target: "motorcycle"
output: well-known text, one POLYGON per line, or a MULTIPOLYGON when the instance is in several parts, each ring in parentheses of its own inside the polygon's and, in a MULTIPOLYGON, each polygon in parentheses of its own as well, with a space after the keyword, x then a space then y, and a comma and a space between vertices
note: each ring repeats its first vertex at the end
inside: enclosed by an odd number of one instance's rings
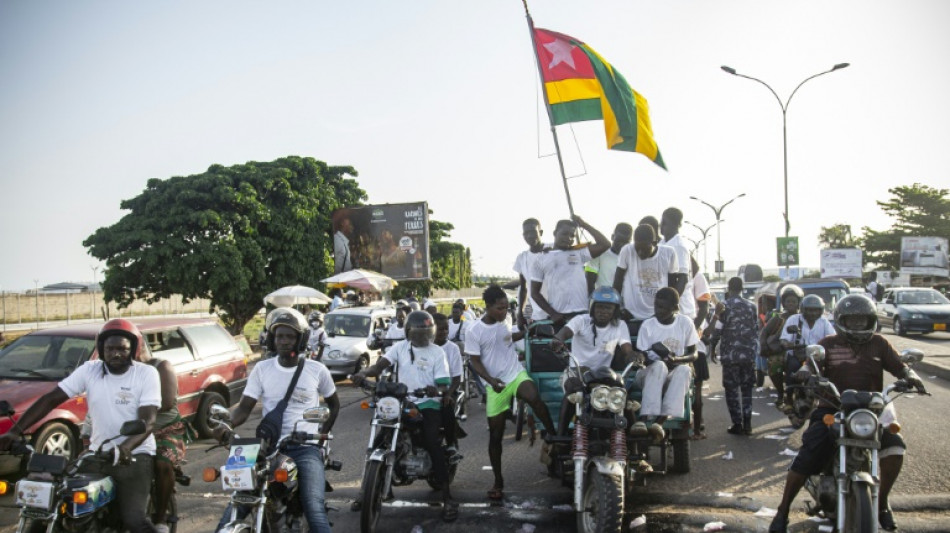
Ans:
MULTIPOLYGON (((365 378, 360 387, 372 397, 372 401, 363 402, 362 408, 374 410, 361 485, 362 500, 360 524, 362 533, 376 533, 383 501, 391 492, 391 487, 409 485, 416 480, 425 479, 433 490, 440 490, 441 486, 436 480, 432 460, 428 452, 423 446, 421 415, 418 409, 409 399, 410 392, 405 384, 388 381, 385 373, 377 382, 365 378)), ((452 482, 462 457, 459 453, 450 454, 446 446, 446 459, 448 463, 448 483, 452 482)), ((425 396, 425 390, 414 390, 411 395, 418 397, 425 396)))
MULTIPOLYGON (((302 420, 295 423, 293 431, 278 442, 273 453, 266 455, 267 443, 261 438, 242 438, 233 432, 230 422, 230 413, 225 407, 213 406, 211 413, 212 424, 224 426, 231 434, 228 444, 220 444, 209 448, 206 452, 225 446, 229 447, 228 462, 219 468, 209 467, 204 469, 202 478, 207 482, 221 481, 223 490, 231 491, 229 520, 219 531, 223 533, 283 533, 307 531, 307 522, 298 493, 297 467, 293 459, 281 453, 291 444, 319 447, 322 451, 326 470, 341 470, 342 462, 329 459, 332 435, 321 433, 310 433, 297 430, 297 423, 304 422, 321 424, 329 420, 329 408, 322 406, 305 411, 302 420)), ((327 492, 333 491, 327 482, 327 492)))
MULTIPOLYGON (((93 463, 112 464, 115 460, 116 448, 103 449, 105 445, 122 436, 140 435, 146 431, 146 425, 141 419, 124 422, 120 429, 120 434, 104 441, 98 451, 86 450, 71 462, 64 456, 34 453, 34 448, 23 440, 15 444, 10 453, 14 455, 29 455, 26 477, 16 483, 16 496, 15 505, 20 508, 17 533, 52 533, 69 532, 118 533, 123 530, 119 513, 116 507, 116 488, 112 478, 105 474, 80 472, 82 467, 93 463)), ((0 413, 12 419, 14 412, 7 401, 0 401, 0 413)), ((9 485, 0 481, 0 494, 4 493, 9 485)), ((172 496, 170 519, 174 517, 175 503, 172 496)), ((174 525, 176 521, 170 520, 170 525, 174 525)))
POLYGON ((565 394, 558 435, 568 435, 570 422, 568 404, 574 404, 573 429, 571 443, 571 455, 573 463, 573 489, 578 533, 604 533, 621 531, 624 514, 624 499, 628 484, 627 471, 627 439, 626 430, 629 423, 623 412, 627 408, 634 412, 640 407, 634 402, 628 405, 624 380, 635 363, 628 364, 620 376, 608 368, 586 370, 580 366, 576 358, 564 349, 560 353, 570 361, 562 384, 565 394))
POLYGON ((794 335, 793 346, 788 349, 786 356, 785 374, 786 391, 784 412, 793 428, 798 429, 802 427, 809 418, 816 404, 815 399, 808 394, 795 377, 795 372, 805 359, 807 346, 803 343, 800 328, 796 325, 790 325, 785 329, 789 334, 794 335))
MULTIPOLYGON (((821 376, 817 365, 825 356, 824 347, 813 345, 805 349, 804 363, 812 365, 813 376, 805 387, 813 397, 820 398, 834 406, 837 412, 825 416, 824 422, 835 435, 837 451, 821 473, 806 480, 805 487, 816 503, 807 505, 807 512, 812 515, 822 515, 835 521, 837 531, 844 533, 875 533, 879 530, 877 517, 880 473, 878 460, 881 438, 885 431, 896 433, 901 429, 896 422, 886 420, 888 406, 901 395, 916 391, 905 380, 901 379, 886 387, 884 392, 846 390, 840 393, 828 379, 821 376)), ((911 349, 901 352, 901 360, 908 365, 918 362, 924 357, 919 350, 911 349)), ((930 395, 922 386, 916 389, 917 394, 930 395)))

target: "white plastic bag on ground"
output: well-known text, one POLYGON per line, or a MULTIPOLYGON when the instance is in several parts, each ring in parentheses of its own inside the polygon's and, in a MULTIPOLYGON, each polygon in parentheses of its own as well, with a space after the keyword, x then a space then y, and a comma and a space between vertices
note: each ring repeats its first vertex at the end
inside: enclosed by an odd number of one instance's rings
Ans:
POLYGON ((721 531, 726 528, 726 523, 719 521, 715 521, 717 522, 712 522, 705 524, 703 532, 721 531))

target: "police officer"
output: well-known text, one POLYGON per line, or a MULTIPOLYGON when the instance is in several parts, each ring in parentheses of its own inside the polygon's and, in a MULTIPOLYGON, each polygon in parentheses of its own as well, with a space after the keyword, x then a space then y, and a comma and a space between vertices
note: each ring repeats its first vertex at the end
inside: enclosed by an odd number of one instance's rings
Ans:
POLYGON ((732 423, 727 431, 732 434, 741 435, 751 435, 752 392, 755 382, 755 356, 757 355, 759 330, 756 309, 752 303, 742 298, 743 282, 741 278, 734 277, 729 280, 725 302, 717 309, 715 329, 713 335, 714 343, 718 338, 720 358, 722 362, 723 385, 727 405, 732 423))

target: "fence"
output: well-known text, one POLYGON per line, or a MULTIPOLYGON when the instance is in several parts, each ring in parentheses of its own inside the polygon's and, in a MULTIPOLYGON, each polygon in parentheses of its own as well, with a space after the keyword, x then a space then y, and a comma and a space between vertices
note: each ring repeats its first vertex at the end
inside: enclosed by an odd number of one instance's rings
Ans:
POLYGON ((114 302, 105 303, 102 292, 51 293, 18 293, 2 292, 0 296, 0 322, 5 330, 8 325, 16 325, 58 321, 87 320, 101 320, 104 314, 111 318, 122 317, 177 314, 207 313, 211 301, 205 299, 193 300, 185 304, 178 295, 149 304, 143 300, 136 300, 127 308, 119 309, 114 302))

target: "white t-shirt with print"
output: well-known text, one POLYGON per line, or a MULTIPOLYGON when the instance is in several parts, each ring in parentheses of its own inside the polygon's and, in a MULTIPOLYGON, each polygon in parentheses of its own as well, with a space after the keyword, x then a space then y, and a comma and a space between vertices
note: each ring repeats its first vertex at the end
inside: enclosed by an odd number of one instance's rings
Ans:
POLYGON ((654 302, 656 293, 660 288, 668 286, 668 274, 678 272, 678 264, 675 249, 664 245, 659 245, 656 252, 651 258, 641 259, 637 254, 633 244, 628 244, 623 247, 619 255, 618 267, 627 270, 623 281, 622 294, 623 306, 637 319, 644 320, 654 315, 654 302))
MULTIPOLYGON (((517 257, 512 269, 525 278, 526 291, 531 311, 529 318, 533 321, 544 320, 548 318, 547 313, 537 305, 531 296, 531 274, 535 263, 541 252, 535 253, 528 250, 523 250, 517 257)), ((541 294, 547 299, 548 291, 546 286, 542 286, 541 294)))
POLYGON ((406 385, 410 393, 409 400, 415 402, 423 402, 427 397, 417 397, 411 394, 415 389, 423 389, 428 386, 448 385, 450 381, 449 369, 445 352, 442 347, 432 343, 424 347, 412 346, 409 341, 402 341, 395 344, 383 357, 396 367, 399 382, 406 385))
POLYGON ((597 257, 590 260, 586 266, 586 270, 598 274, 594 284, 595 289, 602 286, 612 287, 619 258, 619 254, 614 252, 610 247, 604 253, 597 257))
MULTIPOLYGON (((101 360, 86 361, 59 383, 59 387, 71 398, 86 392, 88 405, 88 415, 94 422, 92 426, 91 449, 98 450, 104 441, 119 435, 122 424, 127 421, 139 419, 138 407, 151 406, 161 407, 160 379, 157 370, 150 365, 136 362, 123 374, 114 375, 104 370, 105 363, 101 360)), ((154 455, 156 450, 154 435, 149 435, 144 442, 133 450, 132 454, 145 454, 154 455)), ((122 436, 105 445, 105 449, 110 449, 129 438, 122 436)))
MULTIPOLYGON (((690 276, 691 262, 689 250, 679 233, 669 240, 662 240, 660 244, 672 247, 676 251, 678 267, 678 272, 686 274, 687 278, 687 283, 682 294, 687 295, 692 294, 692 285, 693 281, 690 276)), ((694 299, 680 297, 679 313, 685 315, 692 319, 696 317, 696 305, 694 299)))
POLYGON ((454 342, 460 343, 464 343, 466 330, 470 322, 467 320, 460 319, 460 321, 456 324, 450 317, 448 321, 449 327, 448 339, 454 342))
MULTIPOLYGON (((302 419, 305 410, 320 406, 320 397, 332 396, 336 391, 335 385, 328 369, 319 361, 307 360, 284 413, 281 438, 292 433, 295 422, 302 419)), ((284 398, 297 367, 284 367, 279 364, 277 356, 260 362, 252 370, 243 394, 262 403, 262 417, 267 415, 284 398)), ((298 431, 317 432, 320 426, 316 423, 302 422, 296 426, 298 431)))
POLYGON ((669 349, 671 356, 680 356, 684 355, 687 347, 698 344, 699 340, 696 330, 691 319, 685 316, 676 314, 672 324, 666 325, 662 324, 654 317, 643 322, 638 334, 637 349, 646 352, 650 360, 658 360, 658 356, 649 350, 654 343, 660 342, 669 349))
POLYGON ((836 331, 829 321, 823 317, 817 319, 813 327, 809 326, 803 315, 799 313, 788 318, 782 327, 781 340, 786 340, 793 343, 797 335, 787 332, 788 326, 793 325, 798 326, 801 333, 800 341, 805 345, 812 345, 817 344, 822 339, 828 336, 835 335, 836 331))
POLYGON ((459 377, 462 375, 462 367, 463 363, 460 348, 453 342, 448 341, 440 347, 444 350, 450 378, 459 377))
POLYGON ((400 327, 396 321, 393 321, 389 326, 386 331, 384 338, 392 340, 398 340, 405 339, 404 327, 400 327))
POLYGON ((615 351, 618 346, 631 343, 627 326, 621 321, 611 321, 605 328, 596 327, 596 339, 594 333, 593 318, 588 314, 574 316, 566 325, 573 333, 571 352, 581 366, 585 366, 592 369, 610 366, 615 351))
POLYGON ((498 379, 506 384, 515 379, 524 368, 518 360, 518 356, 513 344, 512 333, 508 324, 504 322, 497 322, 490 325, 481 320, 474 322, 468 331, 468 337, 465 344, 465 353, 474 356, 479 356, 483 365, 490 376, 498 379))
POLYGON ((586 312, 588 305, 588 294, 584 264, 592 259, 588 246, 586 246, 580 249, 558 250, 558 249, 542 252, 534 264, 531 277, 532 281, 542 282, 542 288, 547 285, 548 289, 545 297, 552 308, 563 314, 581 312, 586 312))

